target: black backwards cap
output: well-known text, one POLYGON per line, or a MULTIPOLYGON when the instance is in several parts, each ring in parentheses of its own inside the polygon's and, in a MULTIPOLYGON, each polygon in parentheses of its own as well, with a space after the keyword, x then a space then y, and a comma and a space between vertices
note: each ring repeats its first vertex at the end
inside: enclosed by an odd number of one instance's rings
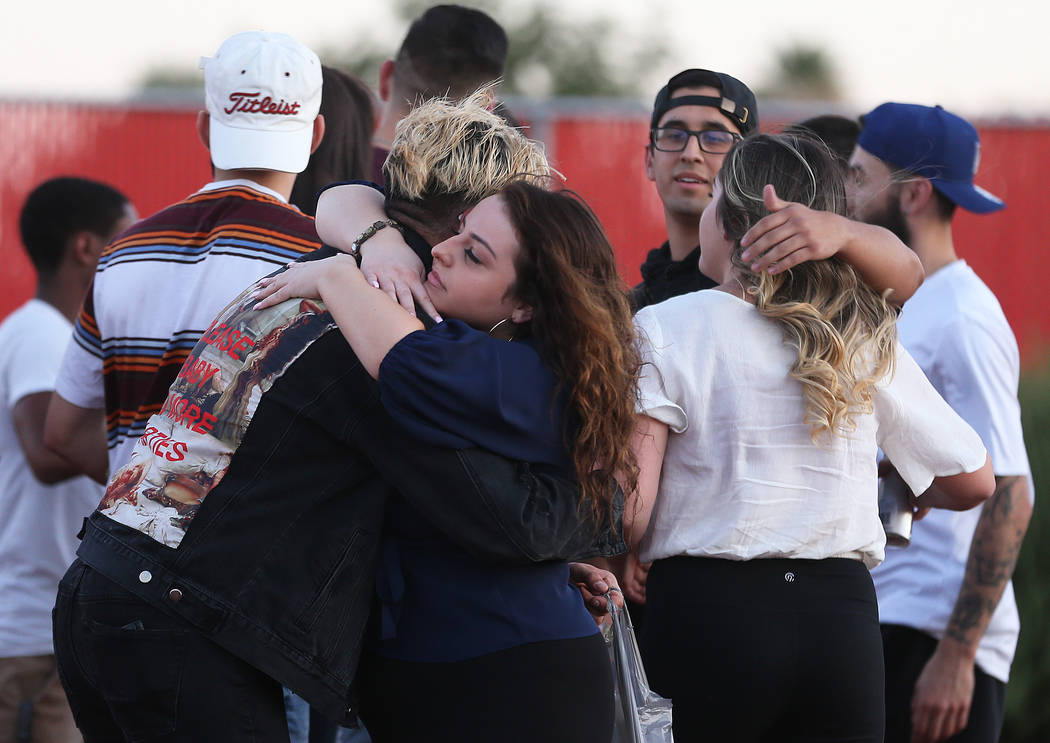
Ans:
POLYGON ((756 99, 751 90, 739 80, 726 74, 703 69, 689 69, 674 75, 656 96, 651 121, 651 128, 655 128, 664 114, 675 107, 686 105, 696 105, 713 107, 719 110, 734 122, 742 135, 746 136, 758 130, 758 116, 756 99), (722 97, 688 95, 684 96, 672 97, 676 90, 703 86, 715 87, 721 92, 722 97))

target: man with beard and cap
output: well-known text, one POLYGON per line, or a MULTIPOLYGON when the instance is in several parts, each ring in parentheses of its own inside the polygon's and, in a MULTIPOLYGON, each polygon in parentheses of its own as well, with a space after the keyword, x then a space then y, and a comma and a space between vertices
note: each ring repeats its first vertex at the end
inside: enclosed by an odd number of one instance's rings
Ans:
POLYGON ((857 218, 892 229, 919 256, 928 278, 904 307, 899 320, 899 338, 939 392, 981 436, 994 464, 997 491, 982 508, 964 512, 933 511, 914 524, 910 547, 887 550, 885 562, 873 571, 882 622, 886 666, 887 742, 923 742, 945 740, 984 743, 997 740, 1002 723, 1005 688, 1019 632, 1019 620, 1010 579, 1031 514, 1033 494, 1017 396, 1019 369, 1018 346, 996 297, 954 249, 952 230, 956 207, 981 215, 1003 209, 1005 202, 973 183, 981 154, 978 134, 970 123, 938 106, 884 103, 862 118, 863 129, 850 161, 854 176, 852 208, 857 218))

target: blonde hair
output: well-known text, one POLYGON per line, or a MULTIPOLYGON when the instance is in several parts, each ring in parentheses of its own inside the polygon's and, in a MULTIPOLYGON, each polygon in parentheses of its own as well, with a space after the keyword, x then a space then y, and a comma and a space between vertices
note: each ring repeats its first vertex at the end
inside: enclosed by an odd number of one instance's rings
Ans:
POLYGON ((390 152, 384 166, 384 175, 389 198, 413 202, 437 199, 473 203, 494 194, 513 180, 523 178, 544 181, 551 172, 541 145, 529 139, 487 108, 492 99, 492 87, 487 85, 458 102, 436 98, 419 105, 398 123, 390 152))
POLYGON ((802 384, 806 408, 805 423, 811 426, 814 441, 827 434, 844 435, 855 429, 855 416, 872 413, 872 398, 877 383, 894 369, 896 337, 896 314, 883 297, 865 284, 851 266, 836 258, 803 263, 777 275, 755 274, 741 258, 740 240, 746 231, 768 213, 763 202, 763 187, 773 183, 781 200, 797 202, 818 210, 846 215, 846 195, 841 171, 827 145, 806 136, 760 134, 742 141, 727 155, 719 175, 723 193, 715 212, 728 236, 735 240, 732 262, 761 313, 778 323, 787 342, 797 350, 797 359, 789 373, 802 384))

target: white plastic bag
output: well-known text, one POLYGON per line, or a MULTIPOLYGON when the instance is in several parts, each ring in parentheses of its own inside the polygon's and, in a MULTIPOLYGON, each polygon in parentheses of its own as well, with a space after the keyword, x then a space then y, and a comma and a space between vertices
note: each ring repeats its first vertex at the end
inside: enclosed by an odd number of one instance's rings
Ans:
POLYGON ((612 743, 673 743, 672 728, 672 702, 656 694, 650 689, 642 663, 632 623, 626 608, 618 607, 606 593, 611 620, 603 629, 614 673, 615 717, 612 743))

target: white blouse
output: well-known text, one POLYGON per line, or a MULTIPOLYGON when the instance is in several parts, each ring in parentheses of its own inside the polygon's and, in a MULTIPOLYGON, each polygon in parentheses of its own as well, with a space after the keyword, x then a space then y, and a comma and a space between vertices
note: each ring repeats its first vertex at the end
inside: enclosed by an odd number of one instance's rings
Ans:
POLYGON ((639 555, 646 561, 678 555, 704 556, 738 560, 779 557, 821 559, 831 557, 861 559, 870 569, 884 558, 885 535, 878 516, 876 456, 880 445, 914 492, 923 493, 935 477, 974 471, 985 463, 986 452, 977 434, 942 400, 910 356, 898 344, 896 370, 878 385, 872 414, 855 417, 856 428, 847 436, 826 437, 819 446, 813 443, 810 426, 803 423, 805 408, 801 384, 788 375, 797 352, 785 343, 780 328, 749 303, 717 289, 687 294, 641 310, 636 316, 643 356, 639 411, 667 424, 671 432, 664 458, 658 494, 639 555))

